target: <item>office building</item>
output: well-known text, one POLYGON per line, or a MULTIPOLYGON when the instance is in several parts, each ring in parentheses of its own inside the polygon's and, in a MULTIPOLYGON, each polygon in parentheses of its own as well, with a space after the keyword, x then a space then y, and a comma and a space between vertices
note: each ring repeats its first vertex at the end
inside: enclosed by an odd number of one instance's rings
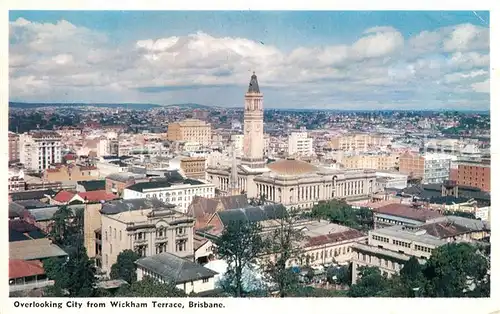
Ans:
POLYGON ((170 141, 176 141, 191 142, 198 143, 204 146, 209 146, 211 143, 211 128, 210 124, 200 120, 194 119, 187 119, 182 121, 169 124, 167 132, 167 139, 170 141))
POLYGON ((62 158, 61 149, 61 137, 58 133, 51 131, 32 131, 32 132, 21 134, 19 140, 20 158, 20 162, 24 165, 26 169, 40 171, 47 169, 50 165, 61 162, 62 158))

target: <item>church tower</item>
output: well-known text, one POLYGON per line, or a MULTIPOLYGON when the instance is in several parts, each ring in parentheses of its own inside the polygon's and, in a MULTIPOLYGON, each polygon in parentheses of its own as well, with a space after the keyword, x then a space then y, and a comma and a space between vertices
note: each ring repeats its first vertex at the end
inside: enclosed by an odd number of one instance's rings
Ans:
POLYGON ((263 96, 259 88, 257 77, 254 72, 251 78, 247 92, 245 95, 244 128, 244 146, 243 151, 242 164, 253 169, 261 169, 265 167, 265 164, 263 156, 264 145, 263 126, 263 96))

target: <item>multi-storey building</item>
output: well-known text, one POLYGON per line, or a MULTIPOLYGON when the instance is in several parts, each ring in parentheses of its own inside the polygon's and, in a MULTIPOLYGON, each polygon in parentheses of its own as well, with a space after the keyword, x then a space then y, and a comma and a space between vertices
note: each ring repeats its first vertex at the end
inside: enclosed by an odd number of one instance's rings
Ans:
POLYGON ((118 254, 125 250, 134 250, 142 257, 147 257, 166 252, 174 254, 182 258, 192 258, 194 250, 193 247, 193 234, 194 218, 188 216, 180 212, 175 210, 175 206, 168 204, 164 204, 161 207, 157 205, 152 208, 144 208, 136 210, 127 210, 118 212, 112 211, 117 207, 107 208, 105 205, 101 210, 102 215, 101 217, 102 225, 101 229, 102 243, 102 270, 109 275, 112 266, 116 262, 118 254))
POLYGON ((193 179, 205 179, 206 159, 205 157, 183 157, 180 162, 180 168, 184 173, 186 177, 193 179))
POLYGON ((182 121, 169 124, 167 132, 167 136, 168 140, 173 141, 195 142, 207 146, 211 144, 211 128, 210 124, 200 120, 194 119, 187 119, 182 121))
POLYGON ((288 139, 288 156, 311 156, 313 153, 313 139, 308 137, 308 132, 292 132, 288 139))
POLYGON ((8 191, 11 192, 24 191, 26 187, 26 184, 24 178, 24 171, 20 170, 9 169, 8 178, 8 191))
POLYGON ((365 151, 369 150, 373 148, 385 147, 390 143, 389 139, 381 135, 367 134, 352 134, 348 135, 340 135, 335 137, 330 140, 330 147, 333 149, 337 149, 347 151, 365 151))
POLYGON ((395 170, 399 163, 399 154, 386 154, 382 155, 358 155, 346 156, 341 159, 341 162, 344 168, 351 169, 365 169, 388 170, 395 170))
POLYGON ((449 179, 451 164, 452 161, 456 160, 456 156, 446 154, 426 153, 422 155, 418 154, 405 153, 400 156, 399 165, 399 171, 407 175, 412 178, 417 178, 422 180, 422 183, 442 183, 449 179))
POLYGON ((359 268, 363 266, 376 267, 380 269, 382 273, 391 276, 398 273, 406 262, 414 255, 422 264, 430 257, 436 248, 451 242, 461 241, 462 242, 474 242, 482 239, 490 235, 490 229, 488 224, 478 220, 454 216, 445 216, 431 219, 424 223, 413 225, 395 225, 385 228, 369 231, 368 241, 358 243, 352 246, 353 253, 352 278, 353 284, 357 281, 359 273, 359 268))
POLYGON ((137 183, 124 189, 123 198, 126 199, 152 198, 156 198, 167 203, 176 205, 179 211, 186 212, 194 197, 199 196, 210 198, 215 197, 215 187, 213 184, 209 184, 193 179, 176 178, 174 179, 167 179, 148 182, 137 183))
POLYGON ((83 166, 70 164, 68 165, 62 165, 57 167, 46 169, 43 173, 43 179, 47 181, 75 182, 80 181, 95 180, 99 178, 99 172, 97 168, 93 166, 83 166))
POLYGON ((24 165, 26 169, 41 171, 47 169, 52 164, 61 162, 62 155, 61 152, 61 137, 58 133, 51 131, 40 131, 42 130, 21 134, 19 140, 20 154, 20 162, 24 165))
POLYGON ((19 135, 15 133, 11 132, 8 133, 9 149, 9 162, 19 161, 20 157, 19 148, 19 135))
POLYGON ((450 179, 460 185, 477 187, 484 191, 491 191, 491 168, 489 162, 466 162, 460 161, 456 163, 455 172, 450 172, 450 179))

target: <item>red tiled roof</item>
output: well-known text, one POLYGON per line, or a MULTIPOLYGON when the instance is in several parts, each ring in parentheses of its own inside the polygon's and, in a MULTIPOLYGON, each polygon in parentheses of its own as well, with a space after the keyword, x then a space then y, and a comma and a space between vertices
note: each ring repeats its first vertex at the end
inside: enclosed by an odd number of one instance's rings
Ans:
POLYGON ((117 196, 111 193, 108 193, 104 190, 95 190, 97 191, 82 192, 77 194, 84 200, 93 202, 104 201, 113 200, 118 198, 117 196))
POLYGON ((365 236, 365 234, 355 229, 345 231, 312 237, 309 237, 305 247, 308 247, 322 245, 330 243, 341 242, 341 241, 357 239, 365 236))
POLYGON ((70 192, 63 190, 62 189, 54 198, 54 200, 61 203, 66 203, 70 201, 75 195, 75 193, 70 192))
POLYGON ((41 262, 37 261, 27 261, 15 259, 9 259, 9 279, 21 278, 30 276, 41 275, 45 274, 45 272, 41 262))
POLYGON ((399 204, 388 204, 390 205, 383 206, 373 210, 374 212, 382 214, 391 215, 399 217, 411 219, 423 222, 425 222, 428 220, 439 217, 442 217, 443 215, 436 211, 428 210, 429 209, 416 208, 411 206, 399 204))
POLYGON ((76 158, 77 157, 73 154, 68 154, 64 156, 64 159, 67 160, 75 160, 76 158))

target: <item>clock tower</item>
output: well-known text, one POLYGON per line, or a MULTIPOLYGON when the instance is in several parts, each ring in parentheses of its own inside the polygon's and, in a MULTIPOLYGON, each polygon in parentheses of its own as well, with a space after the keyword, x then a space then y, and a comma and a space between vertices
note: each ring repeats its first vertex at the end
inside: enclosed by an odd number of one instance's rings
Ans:
POLYGON ((251 78, 247 92, 245 95, 244 122, 244 144, 242 160, 242 164, 250 168, 257 169, 265 168, 265 162, 263 156, 264 145, 263 126, 263 96, 259 88, 257 77, 254 72, 251 78))

